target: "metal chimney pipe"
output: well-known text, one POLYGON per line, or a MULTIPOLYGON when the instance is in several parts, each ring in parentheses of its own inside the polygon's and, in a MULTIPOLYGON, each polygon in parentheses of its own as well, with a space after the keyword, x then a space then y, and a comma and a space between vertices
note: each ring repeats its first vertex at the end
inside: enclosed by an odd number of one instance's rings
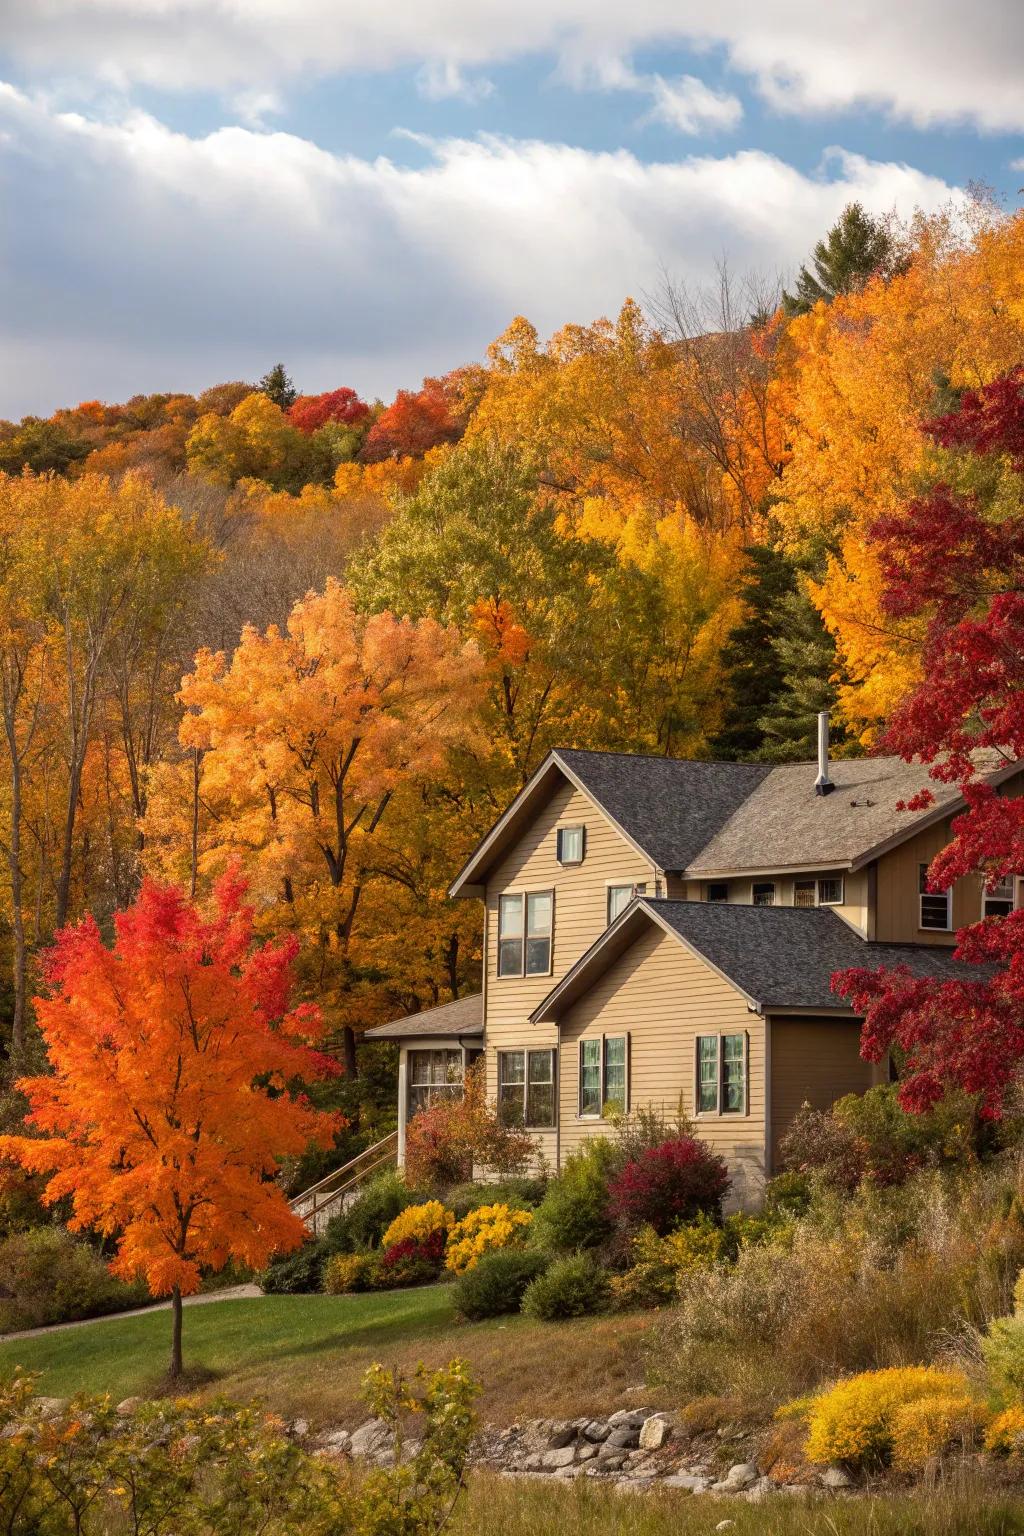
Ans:
POLYGON ((835 787, 829 778, 829 711, 823 710, 818 713, 818 775, 814 785, 816 794, 823 796, 829 794, 835 787))

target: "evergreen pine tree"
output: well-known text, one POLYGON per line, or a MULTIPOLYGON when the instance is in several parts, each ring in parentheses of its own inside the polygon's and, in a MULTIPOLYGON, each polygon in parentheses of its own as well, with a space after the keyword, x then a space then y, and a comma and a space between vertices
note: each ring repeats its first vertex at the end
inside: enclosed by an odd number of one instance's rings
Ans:
POLYGON ((868 214, 858 201, 847 206, 825 239, 817 241, 812 256, 813 273, 806 265, 801 267, 795 286, 795 293, 783 292, 783 308, 789 316, 805 313, 821 300, 830 303, 838 294, 851 292, 861 287, 878 271, 885 271, 893 256, 893 242, 883 223, 868 214))
POLYGON ((749 566, 738 593, 745 605, 744 616, 728 635, 722 653, 730 699, 720 731, 710 744, 714 756, 730 759, 759 757, 766 737, 760 718, 772 712, 784 687, 784 664, 777 647, 782 638, 786 600, 797 592, 794 563, 776 547, 764 544, 749 546, 744 552, 749 566))
POLYGON ((257 388, 282 410, 286 410, 297 400, 297 391, 283 364, 278 361, 260 380, 257 388))
POLYGON ((763 741, 756 755, 760 760, 778 762, 813 760, 817 751, 817 717, 820 710, 832 711, 831 738, 833 749, 845 748, 848 755, 852 745, 833 713, 837 697, 836 671, 837 661, 834 641, 802 585, 783 597, 779 619, 779 633, 772 643, 783 681, 771 706, 757 722, 763 741))

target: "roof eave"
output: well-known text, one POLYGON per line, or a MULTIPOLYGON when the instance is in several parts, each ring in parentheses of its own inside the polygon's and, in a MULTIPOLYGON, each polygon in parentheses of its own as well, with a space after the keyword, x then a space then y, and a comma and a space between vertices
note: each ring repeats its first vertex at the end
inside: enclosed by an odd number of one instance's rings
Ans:
MULTIPOLYGON (((967 806, 963 796, 958 794, 948 801, 934 807, 930 810, 912 818, 910 825, 878 843, 856 857, 849 867, 851 872, 855 872, 899 846, 910 838, 952 816, 960 813, 967 806)), ((1022 764, 1015 762, 982 776, 985 783, 997 787, 1021 771, 1022 764)))
POLYGON ((819 859, 809 862, 782 865, 774 864, 762 866, 687 867, 681 878, 699 880, 730 878, 753 878, 832 871, 852 872, 856 865, 849 859, 819 859))

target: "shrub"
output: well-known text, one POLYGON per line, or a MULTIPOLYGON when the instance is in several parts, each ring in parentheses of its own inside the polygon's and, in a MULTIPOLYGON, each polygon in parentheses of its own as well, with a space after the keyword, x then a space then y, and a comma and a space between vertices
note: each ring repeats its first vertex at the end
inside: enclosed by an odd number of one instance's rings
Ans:
POLYGON ((704 1143, 694 1137, 681 1137, 647 1150, 626 1165, 610 1183, 608 1192, 612 1217, 626 1227, 648 1223, 661 1235, 702 1212, 718 1214, 730 1181, 725 1162, 704 1143))
POLYGON ((113 1277, 106 1263, 95 1251, 60 1227, 40 1227, 11 1235, 0 1243, 0 1333, 107 1314, 144 1304, 149 1294, 143 1285, 128 1286, 113 1277))
POLYGON ((948 1427, 950 1414, 969 1415, 972 1405, 964 1375, 922 1365, 863 1373, 842 1381, 812 1400, 807 1407, 808 1438, 805 1450, 809 1461, 821 1464, 844 1462, 854 1466, 878 1466, 892 1460, 898 1435, 902 1436, 902 1450, 910 1465, 928 1438, 930 1425, 933 1442, 937 1425, 948 1427), (926 1414, 906 1415, 907 1407, 926 1401, 931 1405, 926 1414))
POLYGON ((985 1447, 990 1453, 1018 1458, 1024 1455, 1024 1406, 1014 1404, 1005 1409, 994 1417, 988 1425, 985 1436, 985 1447))
POLYGON ((811 1180, 807 1174, 794 1171, 778 1174, 766 1185, 764 1197, 764 1214, 769 1217, 799 1217, 805 1215, 810 1207, 812 1195, 811 1180))
POLYGON ((705 1215, 679 1229, 661 1238, 650 1224, 642 1227, 632 1240, 632 1266, 622 1275, 611 1278, 610 1287, 614 1298, 623 1306, 660 1306, 676 1297, 680 1276, 692 1269, 718 1262, 725 1254, 727 1241, 725 1232, 705 1215))
POLYGON ((434 1192, 469 1181, 476 1166, 502 1179, 523 1174, 536 1150, 533 1142, 522 1128, 502 1124, 495 1107, 486 1100, 484 1067, 482 1062, 467 1072, 462 1096, 443 1099, 413 1117, 406 1130, 405 1166, 409 1179, 434 1192))
POLYGON ((380 1246, 383 1234, 402 1210, 423 1200, 424 1196, 408 1184, 397 1170, 388 1169, 369 1180, 359 1196, 347 1210, 331 1220, 326 1229, 322 1241, 325 1253, 352 1252, 380 1246))
POLYGON ((420 1204, 407 1206, 390 1224, 382 1238, 382 1247, 387 1250, 404 1239, 410 1238, 422 1243, 439 1233, 447 1235, 454 1224, 454 1215, 436 1199, 420 1204))
POLYGON ((984 1405, 965 1393, 951 1393, 922 1398, 905 1404, 894 1412, 892 1420, 892 1464, 898 1470, 908 1472, 920 1471, 932 1460, 953 1449, 967 1451, 973 1447, 988 1418, 988 1412, 984 1405))
POLYGON ((885 1084, 840 1099, 827 1111, 816 1111, 805 1105, 782 1140, 781 1155, 790 1168, 814 1175, 826 1187, 851 1193, 862 1181, 882 1187, 902 1184, 919 1170, 946 1163, 969 1160, 972 1155, 972 1105, 965 1095, 953 1094, 925 1115, 909 1113, 899 1105, 896 1085, 885 1084))
POLYGON ((455 1299, 457 1309, 468 1319, 474 1321, 519 1311, 527 1286, 546 1271, 551 1262, 550 1256, 537 1249, 529 1248, 508 1248, 484 1254, 477 1264, 463 1273, 457 1283, 455 1299))
POLYGON ((322 1246, 313 1240, 294 1252, 271 1261, 257 1279, 262 1291, 271 1294, 309 1294, 321 1291, 323 1267, 325 1256, 322 1246))
POLYGON ((458 1274, 474 1267, 484 1254, 522 1244, 533 1221, 531 1212, 510 1209, 507 1205, 482 1206, 471 1212, 452 1229, 448 1237, 446 1253, 446 1267, 458 1274))
POLYGON ((563 1253, 597 1246, 611 1235, 612 1224, 609 1212, 608 1175, 616 1160, 615 1148, 606 1138, 594 1137, 582 1148, 568 1157, 560 1175, 551 1182, 537 1213, 536 1239, 542 1245, 563 1253))
POLYGON ((328 1257, 323 1266, 322 1285, 324 1293, 334 1295, 366 1291, 374 1288, 377 1281, 380 1256, 372 1253, 352 1254, 337 1253, 328 1257))
POLYGON ((482 1205, 501 1203, 516 1209, 534 1209, 540 1205, 549 1186, 547 1179, 540 1177, 533 1178, 522 1177, 493 1183, 469 1183, 455 1186, 447 1191, 445 1201, 458 1221, 482 1205))
POLYGON ((1016 1400, 1024 1400, 1024 1316, 1016 1315, 992 1320, 987 1335, 980 1343, 992 1383, 996 1390, 1016 1400))
POLYGON ((676 1112, 670 1119, 658 1108, 642 1107, 625 1116, 613 1121, 618 1164, 617 1172, 628 1162, 635 1161, 645 1153, 673 1140, 694 1136, 693 1121, 686 1115, 681 1100, 676 1112))
POLYGON ((376 1285, 381 1288, 392 1288, 429 1283, 439 1277, 444 1254, 445 1234, 444 1230, 437 1230, 422 1240, 411 1237, 404 1238, 384 1250, 380 1257, 376 1272, 376 1285))
POLYGON ((530 1282, 523 1295, 522 1312, 535 1320, 552 1321, 588 1315, 601 1309, 608 1299, 608 1283, 606 1273, 588 1254, 579 1254, 553 1261, 545 1272, 530 1282))

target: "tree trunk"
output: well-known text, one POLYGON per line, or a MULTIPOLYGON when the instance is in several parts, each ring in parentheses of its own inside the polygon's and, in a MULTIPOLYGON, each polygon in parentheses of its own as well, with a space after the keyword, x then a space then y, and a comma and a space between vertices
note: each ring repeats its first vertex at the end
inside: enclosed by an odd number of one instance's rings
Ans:
POLYGON ((169 1373, 169 1379, 173 1382, 178 1380, 182 1373, 182 1317, 183 1309, 181 1292, 179 1286, 175 1286, 172 1293, 172 1343, 169 1373))
POLYGON ((345 1024, 343 1028, 343 1046, 344 1062, 346 1074, 350 1081, 358 1079, 358 1066, 356 1052, 356 1039, 354 1031, 351 1025, 345 1024))

